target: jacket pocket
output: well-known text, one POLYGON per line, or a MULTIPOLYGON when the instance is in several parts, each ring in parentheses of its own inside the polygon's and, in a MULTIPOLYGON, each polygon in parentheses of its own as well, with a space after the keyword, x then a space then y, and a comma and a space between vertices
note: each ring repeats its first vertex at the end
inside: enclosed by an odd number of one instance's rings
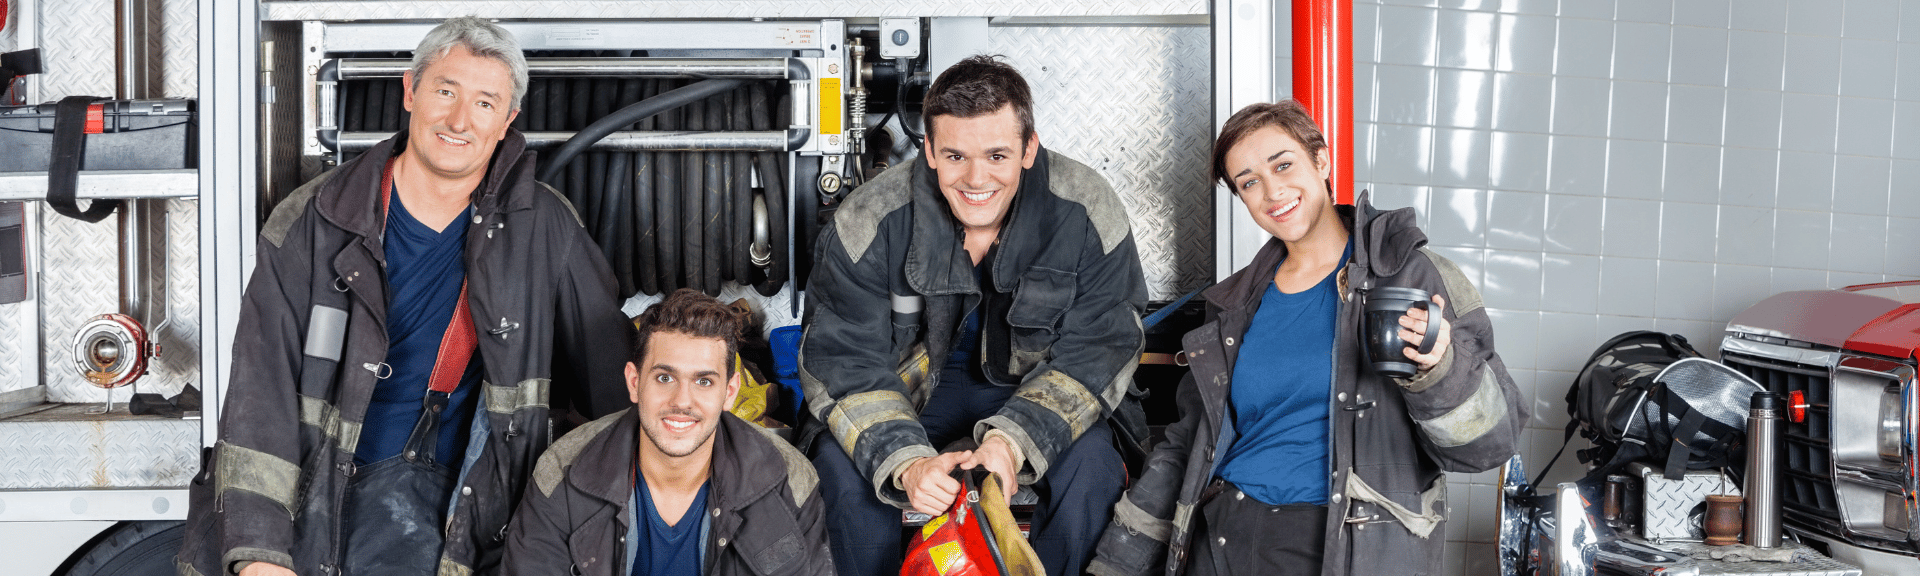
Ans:
POLYGON ((807 549, 812 544, 806 541, 798 524, 784 506, 764 500, 740 511, 743 522, 735 535, 735 541, 727 548, 739 558, 752 574, 768 575, 801 574, 807 549))
POLYGON ((1007 321, 1010 328, 1010 349, 1009 372, 1016 376, 1024 376, 1044 360, 1057 335, 1056 328, 1061 318, 1073 303, 1077 274, 1033 266, 1022 276, 1007 314, 1007 321))
MULTIPOLYGON (((1346 507, 1347 533, 1352 540, 1351 574, 1375 574, 1398 573, 1413 575, 1436 574, 1442 569, 1439 563, 1445 540, 1445 478, 1441 475, 1424 494, 1401 490, 1379 490, 1364 501, 1349 488, 1350 506, 1346 507), (1397 517, 1391 507, 1401 508, 1400 514, 1423 512, 1434 515, 1425 537, 1417 535, 1409 522, 1397 517)), ((1338 514, 1341 507, 1333 507, 1329 512, 1338 514)))

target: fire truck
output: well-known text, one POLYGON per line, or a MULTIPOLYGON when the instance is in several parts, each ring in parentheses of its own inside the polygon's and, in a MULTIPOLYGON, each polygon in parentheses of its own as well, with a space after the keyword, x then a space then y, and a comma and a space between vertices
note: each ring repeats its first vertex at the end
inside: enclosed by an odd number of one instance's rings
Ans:
POLYGON ((1920 450, 1916 450, 1915 433, 1920 427, 1920 396, 1916 396, 1916 359, 1920 350, 1920 281, 1852 286, 1836 290, 1782 292, 1762 301, 1733 318, 1722 344, 1722 360, 1786 399, 1778 483, 1783 517, 1790 532, 1825 546, 1835 559, 1860 566, 1869 574, 1920 574, 1920 524, 1915 523, 1920 482, 1920 450))

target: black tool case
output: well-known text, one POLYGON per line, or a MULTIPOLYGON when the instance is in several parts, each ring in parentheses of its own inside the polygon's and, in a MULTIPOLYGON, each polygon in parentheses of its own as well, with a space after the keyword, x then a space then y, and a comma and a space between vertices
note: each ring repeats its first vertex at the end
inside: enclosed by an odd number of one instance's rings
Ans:
MULTIPOLYGON (((154 170, 195 168, 197 164, 195 101, 190 99, 159 99, 155 100, 109 100, 95 103, 100 109, 100 132, 87 134, 84 145, 85 153, 80 170, 154 170)), ((0 172, 47 172, 52 155, 56 102, 33 106, 0 106, 0 172)))

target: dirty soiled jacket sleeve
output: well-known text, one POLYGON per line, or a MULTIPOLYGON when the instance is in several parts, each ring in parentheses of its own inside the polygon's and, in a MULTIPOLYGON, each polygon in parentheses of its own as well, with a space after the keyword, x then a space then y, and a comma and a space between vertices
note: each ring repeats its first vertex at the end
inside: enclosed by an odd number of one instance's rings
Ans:
POLYGON ((1479 292, 1454 263, 1424 248, 1410 264, 1425 290, 1445 295, 1447 306, 1444 315, 1451 324, 1450 347, 1432 370, 1400 382, 1409 415, 1419 425, 1423 450, 1448 472, 1479 472, 1499 466, 1510 458, 1527 418, 1525 402, 1495 349, 1492 326, 1479 292))
MULTIPOLYGON (((1087 429, 1108 416, 1127 393, 1145 341, 1139 312, 1145 304, 1144 278, 1131 232, 1110 250, 1105 250, 1097 231, 1089 226, 1082 244, 1081 266, 1073 276, 1071 303, 1058 320, 1047 328, 1058 333, 1044 360, 1027 373, 1015 393, 996 414, 976 424, 975 439, 983 442, 988 431, 997 429, 1011 436, 1026 459, 1018 482, 1029 485, 1045 475, 1051 463, 1087 429)), ((1021 317, 1024 295, 1017 296, 1008 317, 1021 317)), ((1029 290, 1030 282, 1023 282, 1021 290, 1029 290)), ((1043 301, 1050 299, 1044 295, 1033 299, 1043 301)), ((1033 329, 1015 325, 1014 330, 1033 329)))
POLYGON ((633 405, 624 384, 624 367, 631 346, 632 328, 615 293, 617 285, 605 257, 577 221, 568 215, 548 225, 569 244, 556 290, 552 395, 560 396, 588 422, 623 410, 633 405))
POLYGON ((824 229, 816 242, 815 265, 807 292, 809 303, 799 354, 799 371, 810 414, 826 425, 832 441, 837 441, 862 475, 871 481, 880 500, 903 508, 907 506, 907 493, 893 485, 891 472, 914 458, 937 456, 907 397, 905 385, 897 373, 890 338, 893 333, 889 278, 898 272, 888 269, 889 242, 906 242, 906 215, 897 212, 879 223, 880 231, 861 254, 849 254, 841 235, 839 220, 824 229))
POLYGON ((280 237, 281 246, 264 236, 257 244, 257 265, 248 283, 238 319, 230 381, 224 399, 219 437, 213 455, 211 479, 214 484, 214 516, 220 535, 220 560, 223 572, 232 572, 240 562, 263 562, 293 568, 294 522, 304 452, 299 439, 302 420, 298 383, 303 365, 307 325, 310 319, 313 253, 311 228, 318 216, 309 211, 280 237))
MULTIPOLYGON (((1164 563, 1173 529, 1173 519, 1177 500, 1200 425, 1206 416, 1200 393, 1191 374, 1183 378, 1177 389, 1175 400, 1182 418, 1165 429, 1165 440, 1154 447, 1145 464, 1145 470, 1115 505, 1112 517, 1097 545, 1088 572, 1097 576, 1142 576, 1159 572, 1164 563)), ((1212 437, 1199 441, 1212 442, 1212 437)))

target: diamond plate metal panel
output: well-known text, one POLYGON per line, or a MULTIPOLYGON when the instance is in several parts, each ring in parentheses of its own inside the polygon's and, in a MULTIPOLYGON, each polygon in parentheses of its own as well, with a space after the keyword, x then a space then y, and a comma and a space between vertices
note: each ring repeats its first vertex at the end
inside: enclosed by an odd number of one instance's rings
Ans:
POLYGON ((168 202, 168 226, 167 283, 166 296, 169 321, 163 326, 150 327, 155 333, 155 341, 160 347, 160 354, 150 362, 150 374, 138 382, 140 391, 172 396, 189 384, 199 385, 201 380, 200 363, 200 279, 197 201, 173 200, 168 202))
POLYGON ((1637 463, 1631 466, 1631 472, 1640 478, 1643 498, 1641 531, 1643 537, 1657 541, 1668 539, 1701 539, 1705 536, 1702 526, 1691 515, 1695 508, 1702 506, 1708 494, 1740 495, 1740 484, 1732 481, 1716 470, 1690 470, 1678 481, 1665 479, 1661 470, 1642 463, 1637 463))
POLYGON ((1212 188, 1207 178, 1212 122, 1210 38, 1204 26, 1000 26, 989 29, 991 49, 1004 55, 1028 79, 1034 93, 1036 129, 1043 145, 1086 163, 1107 178, 1127 206, 1152 300, 1170 300, 1203 284, 1212 277, 1213 227, 1212 188))
POLYGON ((31 387, 38 384, 38 378, 33 376, 36 364, 31 358, 35 353, 37 330, 33 329, 32 318, 34 301, 30 301, 0 306, 0 393, 31 387))
MULTIPOLYGON (((71 339, 82 324, 95 315, 118 311, 117 217, 90 224, 49 211, 41 211, 40 222, 41 273, 39 277, 43 354, 42 381, 48 388, 47 395, 49 402, 101 402, 105 393, 84 380, 72 367, 71 339)), ((118 398, 125 402, 129 393, 121 391, 118 398)))
POLYGON ((39 6, 39 42, 46 70, 40 77, 42 89, 39 95, 42 101, 51 101, 72 95, 112 96, 115 86, 115 60, 113 36, 115 28, 115 8, 112 0, 61 0, 36 2, 39 6))
POLYGON ((160 24, 163 36, 161 83, 162 96, 172 98, 197 98, 198 68, 198 21, 197 0, 164 0, 160 24))
MULTIPOLYGON (((117 217, 90 224, 42 211, 40 294, 45 365, 42 372, 49 402, 103 402, 109 393, 83 380, 72 367, 71 341, 79 327, 94 315, 119 311, 117 217)), ((159 356, 149 361, 149 374, 138 381, 136 391, 173 396, 188 383, 199 383, 199 275, 197 203, 185 200, 168 201, 167 304, 171 321, 164 326, 149 326, 161 348, 159 356)), ((125 401, 131 392, 120 390, 112 391, 115 401, 125 401)))
POLYGON ((262 2, 260 12, 263 21, 329 20, 359 20, 373 14, 384 20, 440 19, 472 14, 490 18, 538 19, 643 18, 783 18, 985 16, 1147 16, 1208 14, 1207 2, 1196 0, 1073 0, 1069 1, 989 0, 958 2, 938 0, 889 1, 885 0, 797 0, 719 1, 693 0, 638 2, 619 0, 578 0, 539 2, 519 0, 468 0, 460 1, 298 1, 262 2))
POLYGON ((0 421, 0 468, 8 471, 0 476, 0 489, 176 487, 184 487, 198 468, 200 421, 128 416, 122 404, 114 416, 87 415, 83 411, 94 406, 82 404, 52 406, 37 412, 0 421))

